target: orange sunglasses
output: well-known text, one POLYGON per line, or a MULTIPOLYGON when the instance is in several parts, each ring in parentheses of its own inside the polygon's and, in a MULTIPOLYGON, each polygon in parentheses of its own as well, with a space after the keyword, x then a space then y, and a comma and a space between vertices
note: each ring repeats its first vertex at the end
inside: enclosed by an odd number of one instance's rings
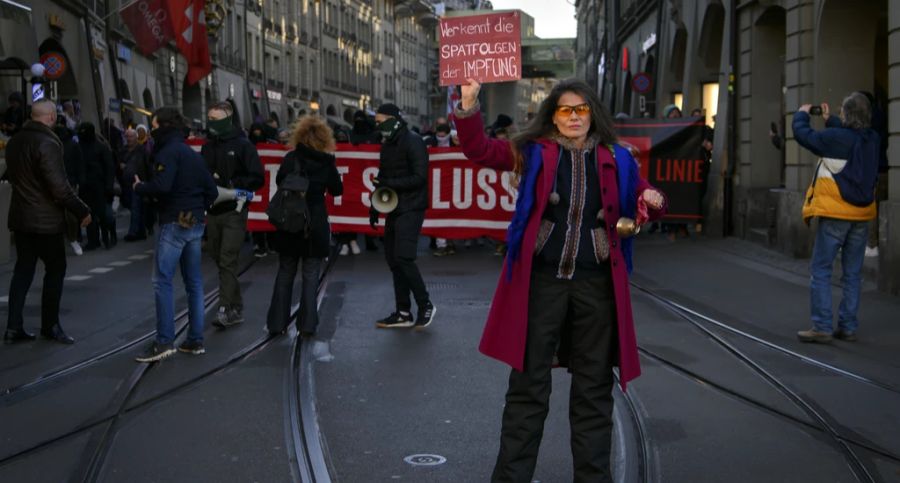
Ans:
POLYGON ((555 111, 557 115, 564 117, 568 117, 574 112, 580 116, 585 116, 591 113, 591 109, 589 104, 585 103, 576 106, 562 105, 558 105, 555 111))

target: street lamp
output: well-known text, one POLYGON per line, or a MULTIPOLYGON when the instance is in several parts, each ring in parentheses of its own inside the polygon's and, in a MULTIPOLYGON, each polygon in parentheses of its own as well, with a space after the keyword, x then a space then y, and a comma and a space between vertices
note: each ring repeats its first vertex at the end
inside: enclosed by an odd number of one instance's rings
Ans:
POLYGON ((32 84, 32 103, 42 99, 45 97, 44 88, 43 84, 47 81, 44 77, 45 67, 42 63, 36 63, 31 66, 30 70, 33 76, 30 81, 32 84))

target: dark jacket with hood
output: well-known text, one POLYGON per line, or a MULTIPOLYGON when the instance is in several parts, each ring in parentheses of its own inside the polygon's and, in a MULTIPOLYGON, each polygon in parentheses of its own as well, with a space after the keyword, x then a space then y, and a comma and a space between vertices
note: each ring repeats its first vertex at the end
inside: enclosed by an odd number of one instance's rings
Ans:
POLYGON ((425 211, 428 205, 428 154, 426 145, 420 136, 403 125, 392 140, 386 140, 382 145, 380 153, 380 162, 378 178, 380 186, 391 188, 398 193, 399 201, 398 206, 392 214, 398 214, 410 211, 425 211))
POLYGON ((108 198, 114 196, 114 178, 115 168, 111 149, 100 139, 96 135, 94 126, 88 123, 83 123, 78 129, 79 145, 81 149, 84 166, 84 182, 80 187, 80 194, 93 211, 102 211, 108 198))
POLYGON ((8 165, 7 174, 13 188, 8 224, 9 228, 15 232, 43 234, 61 234, 65 232, 65 210, 71 211, 80 221, 90 213, 88 206, 80 200, 68 182, 63 159, 64 153, 63 144, 50 128, 39 122, 27 121, 19 132, 9 142, 6 148, 8 165))
MULTIPOLYGON (((208 170, 214 178, 216 185, 227 188, 255 191, 265 183, 264 171, 255 146, 238 130, 233 129, 231 133, 218 137, 210 137, 200 150, 208 170)), ((236 210, 236 201, 229 201, 218 204, 210 210, 210 214, 216 215, 236 210)), ((244 210, 248 210, 249 203, 244 205, 244 210)))
POLYGON ((299 143, 292 152, 287 153, 276 176, 276 183, 280 185, 285 177, 299 168, 304 172, 310 183, 307 193, 307 202, 310 213, 311 230, 308 239, 301 234, 293 234, 285 232, 276 232, 275 248, 281 253, 304 257, 322 258, 328 256, 330 241, 330 230, 325 200, 326 191, 333 196, 341 196, 343 192, 343 185, 335 164, 335 159, 333 155, 315 150, 299 143))
POLYGON ((150 181, 139 183, 134 190, 139 194, 156 197, 160 224, 177 222, 180 212, 191 212, 199 224, 205 220, 205 211, 218 196, 216 186, 201 157, 185 143, 183 132, 173 128, 160 128, 153 131, 154 141, 154 175, 150 181))
POLYGON ((64 147, 64 163, 68 181, 73 188, 77 190, 84 182, 84 164, 80 146, 74 139, 74 133, 65 126, 61 124, 57 124, 54 128, 54 133, 58 136, 64 147))

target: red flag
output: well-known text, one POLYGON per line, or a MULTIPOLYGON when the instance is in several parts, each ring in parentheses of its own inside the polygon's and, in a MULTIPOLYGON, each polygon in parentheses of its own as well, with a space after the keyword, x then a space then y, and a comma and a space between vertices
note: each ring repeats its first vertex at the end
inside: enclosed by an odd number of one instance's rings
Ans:
POLYGON ((172 26, 177 46, 188 63, 187 84, 191 86, 209 74, 212 69, 208 43, 205 19, 204 0, 168 0, 170 16, 172 20, 172 26))
POLYGON ((153 53, 173 38, 172 24, 165 0, 138 0, 119 11, 122 19, 134 37, 138 48, 145 56, 153 53))

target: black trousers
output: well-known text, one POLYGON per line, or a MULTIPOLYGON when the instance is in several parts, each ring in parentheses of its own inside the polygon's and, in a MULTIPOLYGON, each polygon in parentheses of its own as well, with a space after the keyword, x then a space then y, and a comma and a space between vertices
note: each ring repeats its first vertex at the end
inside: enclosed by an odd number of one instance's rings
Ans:
POLYGON ((281 253, 279 257, 279 265, 267 318, 267 329, 271 332, 278 332, 286 328, 289 321, 294 282, 298 269, 298 265, 302 262, 300 312, 297 323, 298 330, 311 333, 315 333, 319 322, 317 308, 316 295, 322 262, 322 258, 305 258, 281 253))
POLYGON ((64 234, 37 234, 16 232, 15 238, 17 258, 10 287, 7 330, 23 329, 23 312, 27 294, 33 282, 37 261, 41 260, 45 267, 41 305, 41 328, 47 331, 59 322, 59 310, 67 264, 66 262, 64 234))
POLYGON ((386 259, 392 273, 395 296, 396 310, 401 311, 411 311, 410 291, 412 293, 418 307, 422 307, 429 302, 429 296, 422 277, 416 264, 418 240, 424 220, 425 211, 412 211, 398 214, 389 214, 386 219, 384 241, 386 259))
POLYGON ((551 364, 563 336, 570 342, 569 370, 572 374, 569 415, 575 482, 611 482, 610 459, 612 428, 613 347, 616 335, 616 320, 611 278, 606 272, 602 277, 573 281, 559 280, 553 274, 535 271, 532 275, 529 303, 529 313, 524 372, 511 371, 502 422, 500 450, 492 477, 493 482, 531 482, 533 476, 551 392, 551 364))

